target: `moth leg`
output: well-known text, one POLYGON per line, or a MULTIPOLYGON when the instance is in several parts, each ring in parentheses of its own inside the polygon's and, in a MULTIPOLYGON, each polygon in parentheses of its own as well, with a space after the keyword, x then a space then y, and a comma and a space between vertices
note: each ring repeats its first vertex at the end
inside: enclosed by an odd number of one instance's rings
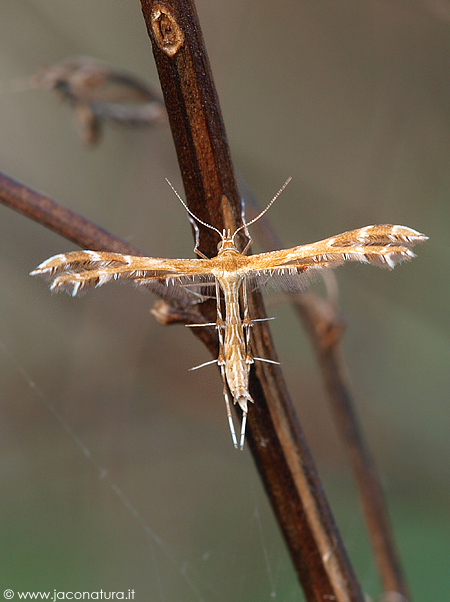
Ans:
POLYGON ((220 290, 218 281, 216 281, 217 314, 216 328, 218 333, 219 341, 219 352, 217 362, 220 367, 221 375, 223 383, 223 393, 226 405, 226 409, 228 421, 234 447, 237 449, 238 445, 235 429, 232 417, 230 400, 228 393, 229 392, 228 387, 225 370, 224 338, 224 331, 225 325, 222 316, 220 305, 220 290))
POLYGON ((222 364, 220 356, 219 357, 218 362, 220 366, 221 374, 223 382, 223 393, 226 405, 226 409, 229 426, 234 447, 236 449, 238 448, 238 444, 234 425, 232 417, 230 401, 229 402, 228 387, 226 379, 224 360, 222 364))
POLYGON ((188 214, 187 213, 188 218, 194 229, 195 233, 195 243, 194 252, 203 259, 208 259, 208 257, 201 252, 198 247, 199 247, 199 229, 197 224, 195 220, 188 214))
POLYGON ((217 359, 215 360, 208 361, 200 365, 190 368, 189 367, 189 371, 193 371, 209 365, 215 364, 219 361, 217 359))
MULTIPOLYGON (((268 363, 276 365, 281 365, 280 362, 264 358, 255 357, 253 358, 255 361, 259 361, 268 363)), ((201 367, 200 365, 199 367, 201 367)))
POLYGON ((253 240, 249 234, 247 232, 248 241, 245 247, 242 252, 242 255, 246 255, 253 241, 253 240))
MULTIPOLYGON (((223 330, 218 324, 219 346, 219 353, 218 357, 217 362, 220 367, 221 375, 223 383, 223 393, 226 405, 226 409, 228 421, 234 447, 237 449, 238 447, 237 439, 231 411, 231 406, 228 393, 228 386, 226 378, 225 367, 225 360, 223 348, 223 330)), ((220 311, 218 309, 218 321, 221 320, 220 311)))
MULTIPOLYGON (((215 323, 209 323, 189 324, 185 324, 185 326, 189 328, 194 327, 212 327, 212 326, 217 328, 219 325, 217 320, 215 323)), ((216 297, 210 296, 200 295, 199 293, 199 296, 201 296, 203 300, 208 299, 212 299, 217 298, 218 292, 218 286, 217 282, 218 281, 204 284, 200 285, 202 286, 215 286, 216 290, 216 297)), ((223 320, 220 326, 221 327, 223 327, 223 320)), ((220 308, 218 311, 219 315, 220 313, 220 308)))
POLYGON ((225 328, 225 323, 223 319, 221 310, 220 301, 220 289, 219 282, 216 280, 215 284, 216 288, 216 304, 217 318, 215 326, 218 332, 220 351, 223 355, 224 341, 223 332, 225 328))
POLYGON ((246 346, 247 352, 246 363, 250 364, 256 361, 260 361, 269 363, 277 365, 280 365, 280 362, 268 359, 256 357, 252 356, 251 348, 250 329, 255 322, 259 322, 268 321, 274 319, 273 317, 269 317, 257 319, 250 319, 248 313, 247 289, 246 284, 246 280, 244 280, 243 287, 243 296, 244 314, 243 325, 246 331, 246 346))
POLYGON ((261 322, 273 320, 276 318, 274 317, 264 317, 266 318, 262 318, 252 319, 252 323, 259 322, 261 322))
POLYGON ((243 251, 242 252, 243 255, 247 255, 246 254, 251 245, 253 241, 248 229, 245 212, 245 204, 243 196, 241 196, 241 217, 243 225, 244 232, 246 236, 248 241, 243 251))
MULTIPOLYGON (((226 364, 224 349, 224 336, 225 324, 223 320, 220 307, 219 286, 216 281, 217 305, 217 320, 214 326, 217 330, 219 341, 219 352, 217 362, 220 367, 223 380, 224 380, 224 386, 226 389, 226 385, 225 362, 226 364)), ((228 404, 227 395, 224 393, 228 404)))
POLYGON ((248 300, 247 291, 247 282, 244 278, 242 288, 244 317, 243 318, 243 325, 245 333, 246 339, 246 357, 245 362, 249 365, 255 362, 254 361, 251 350, 251 345, 250 330, 253 325, 253 321, 249 318, 248 300))
POLYGON ((244 411, 242 416, 241 431, 240 436, 239 449, 242 451, 244 448, 245 439, 245 435, 247 419, 247 412, 244 411))
POLYGON ((241 217, 244 228, 243 228, 245 233, 248 238, 250 238, 250 235, 248 229, 246 217, 245 212, 245 203, 244 198, 241 194, 240 200, 241 208, 241 217))
POLYGON ((183 289, 187 290, 191 294, 195 296, 203 302, 208 299, 216 298, 210 294, 206 294, 206 290, 210 287, 215 287, 215 281, 211 282, 207 281, 205 282, 187 282, 182 284, 183 289), (194 289, 201 289, 198 291, 194 289))

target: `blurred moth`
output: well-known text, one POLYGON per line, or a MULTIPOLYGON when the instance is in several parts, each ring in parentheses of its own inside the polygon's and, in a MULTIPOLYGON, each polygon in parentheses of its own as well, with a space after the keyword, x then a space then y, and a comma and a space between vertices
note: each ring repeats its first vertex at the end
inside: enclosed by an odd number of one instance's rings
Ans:
POLYGON ((249 372, 254 361, 277 363, 270 359, 254 357, 252 353, 250 331, 257 320, 250 318, 247 297, 248 292, 262 285, 270 285, 286 290, 300 290, 305 287, 308 275, 323 268, 333 268, 347 261, 356 261, 393 269, 396 264, 415 256, 411 249, 417 243, 426 240, 426 236, 410 228, 397 225, 373 225, 346 232, 321 241, 291 248, 254 255, 247 255, 252 238, 241 253, 237 247, 236 235, 260 218, 269 208, 287 184, 288 180, 265 209, 254 219, 231 232, 219 230, 196 217, 175 192, 195 222, 197 238, 194 250, 199 257, 195 259, 171 259, 144 257, 86 250, 57 255, 41 263, 31 274, 45 276, 50 282, 52 292, 64 291, 75 296, 92 287, 98 287, 112 280, 131 280, 134 284, 156 290, 166 289, 185 302, 198 302, 214 295, 217 305, 217 321, 213 324, 199 324, 194 326, 216 326, 219 340, 218 359, 201 365, 217 364, 221 372, 227 414, 234 447, 243 449, 249 401, 253 402, 249 389, 249 372), (215 231, 221 236, 217 256, 209 258, 198 249, 198 229, 196 222, 215 231), (243 411, 239 442, 236 435, 231 413, 229 393, 243 411))

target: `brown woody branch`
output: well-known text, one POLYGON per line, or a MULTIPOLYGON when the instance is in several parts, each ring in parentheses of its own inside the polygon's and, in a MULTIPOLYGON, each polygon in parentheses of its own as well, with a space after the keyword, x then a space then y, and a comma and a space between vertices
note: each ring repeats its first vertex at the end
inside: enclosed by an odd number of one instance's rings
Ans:
MULTIPOLYGON (((362 595, 332 518, 307 447, 290 401, 280 368, 258 362, 250 380, 251 393, 255 402, 249 414, 249 444, 281 528, 308 600, 362 601, 362 595)), ((171 0, 167 1, 141 0, 142 9, 151 41, 166 104, 184 184, 187 202, 191 210, 203 220, 219 228, 235 229, 240 223, 240 201, 223 123, 194 3, 189 0, 171 0)), ((262 327, 253 329, 253 342, 256 356, 276 358, 269 330, 262 327)), ((216 255, 217 236, 202 228, 200 242, 201 250, 212 257, 216 255)), ((249 303, 252 317, 264 317, 264 310, 260 296, 254 294, 249 303)))
POLYGON ((142 255, 141 251, 132 245, 108 232, 94 223, 56 202, 47 196, 35 191, 5 175, 0 173, 0 202, 46 227, 83 248, 102 251, 120 252, 126 254, 142 255))

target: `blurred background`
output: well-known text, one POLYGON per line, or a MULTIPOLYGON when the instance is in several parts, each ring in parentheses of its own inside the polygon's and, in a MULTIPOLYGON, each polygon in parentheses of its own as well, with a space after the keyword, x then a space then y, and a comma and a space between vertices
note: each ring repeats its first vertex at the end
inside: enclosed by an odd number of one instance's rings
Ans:
MULTIPOLYGON (((352 265, 336 271, 347 328, 344 345, 360 417, 379 467, 413 599, 446 602, 450 587, 450 491, 449 384, 450 362, 449 272, 450 48, 450 5, 443 0, 283 2, 202 0, 197 3, 235 164, 263 207, 289 175, 294 180, 269 213, 286 247, 313 241, 373 222, 405 224, 428 234, 430 241, 418 248, 418 258, 390 272, 352 265)), ((55 253, 74 250, 74 245, 0 205, 0 542, 1 586, 15 590, 136 591, 135 600, 169 601, 303 599, 248 452, 236 453, 232 448, 218 373, 213 367, 190 373, 187 368, 211 359, 197 340, 181 326, 161 327, 148 312, 156 299, 126 286, 107 286, 80 299, 50 295, 47 286, 27 275, 37 264, 55 253)), ((157 257, 192 257, 193 241, 185 213, 164 180, 166 176, 183 192, 169 129, 106 129, 100 147, 86 151, 77 136, 72 109, 53 94, 40 90, 13 92, 14 82, 67 57, 84 53, 130 71, 159 85, 139 1, 2 0, 0 8, 0 170, 47 194, 157 257)), ((305 334, 287 303, 269 305, 277 348, 298 414, 311 446, 345 542, 366 593, 376 599, 380 590, 346 456, 331 420, 319 371, 305 334)))

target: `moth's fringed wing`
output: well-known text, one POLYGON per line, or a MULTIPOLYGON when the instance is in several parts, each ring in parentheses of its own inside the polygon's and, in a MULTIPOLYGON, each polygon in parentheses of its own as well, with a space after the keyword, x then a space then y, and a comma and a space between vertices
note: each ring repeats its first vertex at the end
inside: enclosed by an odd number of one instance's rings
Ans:
MULTIPOLYGON (((66 292, 75 297, 91 287, 98 287, 112 280, 128 280, 139 286, 146 286, 158 294, 174 297, 186 303, 198 302, 212 295, 217 298, 217 320, 215 324, 219 339, 219 355, 217 360, 204 364, 217 363, 221 371, 228 418, 234 446, 243 449, 248 405, 253 400, 249 392, 249 371, 255 360, 272 362, 270 359, 252 357, 250 331, 255 322, 248 315, 247 288, 270 285, 286 290, 297 290, 305 287, 310 275, 324 268, 333 268, 351 260, 391 269, 400 262, 410 260, 415 256, 411 249, 414 245, 427 239, 425 235, 407 227, 395 225, 373 225, 343 233, 321 241, 292 248, 249 256, 239 251, 235 243, 236 232, 220 234, 222 239, 217 256, 209 260, 196 249, 199 259, 162 259, 93 251, 80 251, 57 255, 43 262, 30 274, 44 276, 49 281, 52 292, 66 292), (243 411, 239 445, 232 419, 228 392, 243 411), (223 316, 222 303, 225 311, 223 316)), ((214 228, 192 216, 203 225, 214 228)))

